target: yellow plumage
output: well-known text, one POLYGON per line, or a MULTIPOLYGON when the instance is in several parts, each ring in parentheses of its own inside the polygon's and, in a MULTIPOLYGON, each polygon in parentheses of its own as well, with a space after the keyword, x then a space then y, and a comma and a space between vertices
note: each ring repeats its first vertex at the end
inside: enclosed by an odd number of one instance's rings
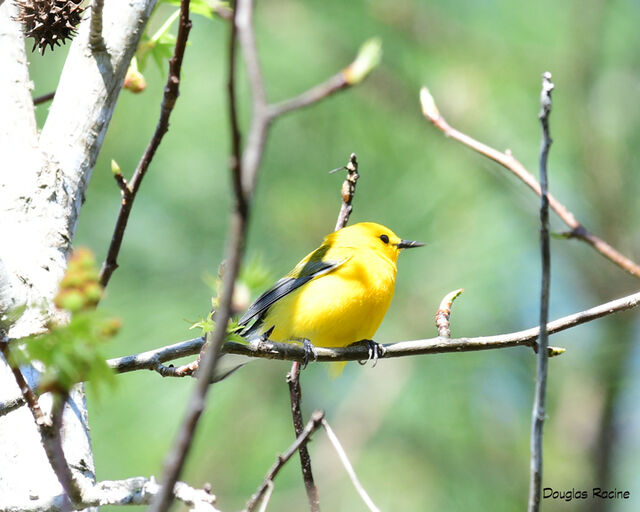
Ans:
POLYGON ((389 229, 379 224, 366 222, 344 228, 327 236, 320 247, 308 255, 290 272, 257 300, 240 320, 240 325, 246 325, 255 318, 254 324, 245 329, 245 336, 258 335, 274 327, 269 337, 274 341, 287 342, 309 340, 314 346, 329 347, 343 347, 364 339, 372 339, 381 323, 393 297, 397 269, 396 264, 400 250, 423 245, 417 242, 402 240, 389 229))

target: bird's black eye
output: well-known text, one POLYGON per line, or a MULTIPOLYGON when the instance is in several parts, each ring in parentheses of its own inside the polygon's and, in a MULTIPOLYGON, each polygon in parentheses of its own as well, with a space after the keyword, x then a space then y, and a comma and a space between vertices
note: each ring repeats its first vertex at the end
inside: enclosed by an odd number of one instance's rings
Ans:
POLYGON ((379 238, 386 244, 390 243, 389 242, 389 237, 385 234, 381 234, 379 238))

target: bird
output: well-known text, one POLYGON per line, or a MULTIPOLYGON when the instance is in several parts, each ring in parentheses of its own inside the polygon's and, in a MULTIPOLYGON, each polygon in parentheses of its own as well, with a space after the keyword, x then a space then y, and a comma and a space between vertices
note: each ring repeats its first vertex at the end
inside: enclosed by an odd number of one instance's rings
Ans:
POLYGON ((249 341, 264 337, 277 342, 301 342, 307 351, 313 356, 314 347, 345 347, 359 341, 372 339, 382 322, 394 295, 398 256, 402 250, 423 246, 421 242, 401 239, 389 228, 374 222, 361 222, 340 229, 326 236, 320 246, 305 257, 287 274, 261 295, 249 307, 238 321, 242 336, 249 341))

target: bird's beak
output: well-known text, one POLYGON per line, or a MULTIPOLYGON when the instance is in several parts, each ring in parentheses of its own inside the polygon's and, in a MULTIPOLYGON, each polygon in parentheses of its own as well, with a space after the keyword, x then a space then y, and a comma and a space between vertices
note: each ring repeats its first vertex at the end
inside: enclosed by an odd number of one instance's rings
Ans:
POLYGON ((402 249, 420 247, 425 245, 424 243, 416 241, 408 240, 402 240, 397 244, 397 248, 402 249))

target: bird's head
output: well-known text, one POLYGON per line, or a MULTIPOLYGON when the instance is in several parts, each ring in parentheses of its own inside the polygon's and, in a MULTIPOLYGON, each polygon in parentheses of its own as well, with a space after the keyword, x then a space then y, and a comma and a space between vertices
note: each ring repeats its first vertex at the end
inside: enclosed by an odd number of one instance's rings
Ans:
POLYGON ((381 255, 389 259, 395 263, 401 250, 410 248, 423 246, 424 244, 420 242, 402 239, 396 235, 393 231, 383 225, 371 222, 362 222, 341 229, 330 235, 331 239, 331 245, 339 247, 349 247, 361 250, 372 250, 381 255))

